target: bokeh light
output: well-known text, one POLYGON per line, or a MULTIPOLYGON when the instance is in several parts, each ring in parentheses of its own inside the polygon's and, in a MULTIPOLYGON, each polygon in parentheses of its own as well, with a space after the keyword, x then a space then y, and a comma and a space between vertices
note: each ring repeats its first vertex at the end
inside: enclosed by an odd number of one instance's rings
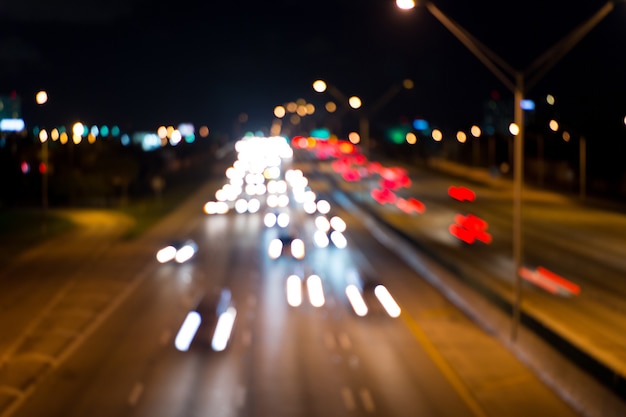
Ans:
POLYGON ((274 108, 274 113, 275 117, 279 118, 283 118, 285 116, 286 112, 286 110, 284 106, 279 105, 274 108))
POLYGON ((326 83, 322 80, 316 80, 313 84, 313 88, 316 92, 320 93, 326 91, 327 87, 326 83))
POLYGON ((361 107, 362 106, 362 102, 360 98, 356 96, 351 96, 348 101, 351 108, 352 107, 353 109, 357 109, 361 107))

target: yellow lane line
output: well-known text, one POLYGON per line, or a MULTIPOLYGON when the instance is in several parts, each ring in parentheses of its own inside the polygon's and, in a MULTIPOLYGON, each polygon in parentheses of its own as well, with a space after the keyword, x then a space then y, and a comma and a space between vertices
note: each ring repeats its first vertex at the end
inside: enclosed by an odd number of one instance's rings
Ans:
POLYGON ((402 318, 424 350, 441 372, 446 379, 476 417, 489 417, 483 409, 457 374, 443 356, 439 352, 422 329, 412 317, 407 313, 404 310, 401 315, 402 318))

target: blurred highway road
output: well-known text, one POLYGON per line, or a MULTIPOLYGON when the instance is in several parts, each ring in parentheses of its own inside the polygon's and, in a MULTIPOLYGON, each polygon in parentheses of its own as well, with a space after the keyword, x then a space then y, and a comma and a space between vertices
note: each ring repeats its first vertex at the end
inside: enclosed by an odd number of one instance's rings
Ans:
MULTIPOLYGON (((566 280, 563 287, 550 280, 523 281, 521 288, 522 323, 551 344, 554 349, 621 397, 626 399, 625 312, 626 282, 623 278, 626 270, 626 218, 617 206, 591 200, 583 202, 573 197, 527 187, 523 194, 524 266, 527 272, 546 269, 566 280)), ((444 269, 436 273, 429 273, 431 283, 441 288, 461 288, 461 299, 468 293, 476 293, 496 307, 497 312, 477 309, 468 302, 462 302, 464 310, 505 339, 510 340, 511 323, 504 325, 493 319, 493 315, 504 313, 511 318, 511 306, 514 302, 514 271, 512 255, 512 185, 510 180, 492 177, 486 170, 475 169, 441 160, 433 160, 430 168, 410 167, 408 171, 411 181, 408 187, 398 187, 395 194, 398 200, 417 199, 426 209, 421 213, 406 213, 397 204, 375 201, 369 193, 381 187, 382 178, 378 174, 359 181, 348 181, 334 168, 331 160, 322 161, 309 157, 311 172, 322 172, 334 179, 331 193, 344 195, 348 206, 361 210, 388 227, 392 234, 444 269), (466 243, 453 235, 450 230, 458 215, 472 215, 484 220, 491 239, 487 242, 466 243), (450 187, 472 190, 472 200, 458 201, 450 196, 450 187), (441 279, 445 274, 453 277, 454 282, 441 279)), ((568 383, 561 370, 556 366, 553 370, 537 369, 546 378, 554 381, 571 397, 584 397, 584 384, 568 383)), ((404 259, 417 265, 421 261, 413 255, 407 255, 404 259)), ((385 167, 394 167, 394 161, 386 161, 385 167)), ((425 266, 419 264, 415 269, 424 271, 425 266)), ((545 365, 538 361, 535 368, 541 368, 545 365)))
POLYGON ((148 232, 133 241, 121 241, 118 229, 93 239, 80 239, 81 234, 67 236, 30 253, 2 272, 0 320, 2 327, 0 382, 0 416, 270 416, 316 415, 445 416, 579 416, 496 339, 485 332, 400 259, 397 254, 372 238, 363 218, 332 204, 334 212, 346 219, 347 248, 320 248, 313 246, 314 219, 295 204, 291 205, 292 223, 306 244, 305 260, 269 259, 266 247, 278 231, 263 224, 264 212, 205 215, 201 206, 214 195, 224 179, 216 178, 148 232), (208 316, 187 351, 176 350, 174 340, 187 314, 198 306, 201 298, 229 288, 237 314, 231 340, 224 351, 213 351, 209 340, 213 329, 208 316), (158 264, 154 254, 166 241, 191 237, 198 245, 198 253, 185 264, 158 264), (390 317, 371 291, 376 284, 384 284, 403 310, 399 317, 390 317), (346 295, 347 285, 358 283, 370 311, 363 318, 355 313, 346 295), (297 275, 302 298, 300 304, 288 304, 287 277, 297 275), (323 302, 309 290, 310 275, 320 276, 323 302))

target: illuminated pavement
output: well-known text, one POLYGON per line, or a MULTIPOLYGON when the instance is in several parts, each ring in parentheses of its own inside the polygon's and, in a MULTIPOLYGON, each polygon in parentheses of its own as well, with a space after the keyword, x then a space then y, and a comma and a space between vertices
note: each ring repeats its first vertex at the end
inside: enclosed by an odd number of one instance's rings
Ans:
MULTIPOLYGON (((101 249, 70 260, 60 275, 38 268, 33 261, 21 271, 32 282, 44 275, 49 281, 46 291, 36 292, 36 285, 27 285, 19 294, 29 307, 13 304, 13 312, 1 317, 3 324, 19 316, 2 347, 3 366, 0 370, 0 416, 205 416, 278 416, 359 415, 402 416, 429 415, 452 416, 578 416, 495 337, 485 332, 418 274, 394 252, 371 237, 371 225, 368 216, 336 207, 336 212, 346 219, 348 248, 312 248, 313 218, 299 211, 292 218, 308 247, 304 261, 268 258, 267 245, 277 231, 263 226, 263 212, 205 216, 200 209, 219 184, 210 183, 142 237, 130 243, 104 239, 101 249), (237 314, 231 341, 225 352, 214 352, 210 345, 210 317, 186 353, 174 348, 174 339, 187 313, 197 307, 204 296, 229 287, 237 314), (154 251, 171 238, 189 237, 198 243, 199 253, 187 264, 157 264, 154 251), (370 311, 364 318, 355 314, 346 296, 346 287, 353 282, 355 270, 364 278, 364 296, 370 311), (375 284, 384 284, 403 310, 399 318, 390 317, 371 291, 375 284), (301 279, 301 303, 288 304, 286 278, 295 274, 301 279), (309 296, 307 276, 319 275, 324 300, 309 296)), ((614 415, 610 403, 588 415, 614 415)), ((327 182, 312 182, 312 186, 322 192, 332 190, 327 182)), ((64 247, 85 246, 85 241, 65 239, 64 247)))
MULTIPOLYGON (((511 342, 511 316, 496 306, 502 299, 512 303, 513 297, 510 225, 511 191, 510 181, 491 178, 486 172, 476 171, 441 161, 437 167, 444 175, 422 172, 415 175, 410 189, 402 191, 401 195, 418 197, 428 207, 423 214, 408 215, 389 204, 382 206, 363 194, 363 185, 339 180, 335 183, 353 199, 343 199, 345 206, 358 211, 353 202, 364 204, 367 210, 362 216, 374 213, 398 231, 405 234, 426 250, 422 253, 405 244, 405 259, 466 312, 493 333, 546 381, 574 403, 578 409, 617 415, 623 414, 624 402, 564 358, 522 326, 516 343, 511 342), (494 239, 489 245, 477 244, 472 247, 459 241, 447 230, 457 212, 478 214, 485 219, 489 219, 489 231, 494 239), (478 197, 471 205, 453 201, 446 191, 453 184, 462 184, 475 190, 478 197), (492 303, 485 302, 485 297, 490 298, 492 303), (428 254, 434 255, 435 262, 428 254)), ((624 375, 625 364, 624 349, 626 342, 623 329, 624 317, 624 250, 626 230, 626 217, 617 212, 587 207, 572 199, 553 193, 526 188, 524 195, 525 266, 546 265, 565 272, 567 277, 581 288, 580 294, 552 293, 527 282, 523 283, 522 302, 523 310, 544 326, 593 358, 604 363, 604 367, 593 366, 593 372, 609 372, 599 378, 609 384, 621 381, 619 376, 611 377, 611 370, 624 375)), ((380 239, 394 245, 398 241, 394 232, 384 228, 377 233, 380 239)), ((323 164, 320 170, 327 173, 332 172, 323 164)), ((378 228, 377 222, 372 221, 373 228, 378 228)))

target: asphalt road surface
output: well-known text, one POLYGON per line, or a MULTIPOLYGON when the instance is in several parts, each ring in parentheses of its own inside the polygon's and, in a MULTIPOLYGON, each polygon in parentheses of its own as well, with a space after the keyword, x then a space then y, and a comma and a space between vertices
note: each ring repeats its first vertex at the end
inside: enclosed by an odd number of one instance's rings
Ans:
POLYGON ((101 220, 110 227, 94 227, 89 238, 80 233, 56 240, 26 254, 3 272, 0 317, 3 337, 0 342, 0 416, 316 416, 320 415, 415 416, 573 416, 578 414, 546 386, 499 343, 483 331, 406 265, 396 254, 373 239, 359 217, 334 206, 334 212, 346 219, 347 248, 318 248, 312 245, 313 218, 294 204, 289 208, 293 230, 304 240, 307 250, 304 260, 268 257, 268 242, 279 232, 262 224, 264 212, 206 216, 202 211, 202 204, 211 198, 224 179, 216 179, 146 234, 134 241, 120 241, 119 221, 101 220), (217 319, 213 300, 224 289, 230 290, 237 318, 225 351, 214 351, 210 342, 217 319), (170 240, 190 238, 198 244, 198 252, 187 264, 158 264, 154 253, 170 240), (187 351, 176 349, 174 341, 189 311, 200 311, 203 320, 187 351), (369 308, 367 316, 356 315, 346 297, 346 286, 357 281, 369 308), (389 316, 374 294, 375 285, 383 283, 402 309, 400 317, 389 316), (303 299, 297 307, 287 303, 286 281, 290 275, 298 276, 303 299), (323 291, 323 303, 310 299, 309 276, 318 275, 323 291))

